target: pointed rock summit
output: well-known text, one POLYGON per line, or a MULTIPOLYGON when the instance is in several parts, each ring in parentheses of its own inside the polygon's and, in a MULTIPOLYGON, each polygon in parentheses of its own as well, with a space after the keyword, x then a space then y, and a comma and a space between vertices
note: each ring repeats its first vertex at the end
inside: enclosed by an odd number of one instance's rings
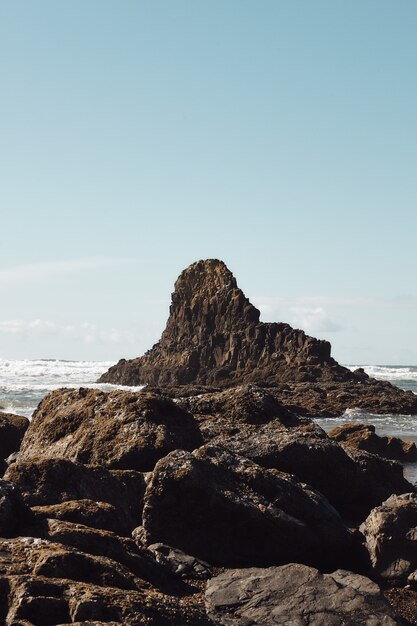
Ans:
POLYGON ((255 308, 237 285, 236 279, 224 263, 216 258, 195 262, 184 270, 176 281, 168 322, 159 342, 141 357, 128 361, 123 359, 100 378, 99 382, 129 385, 147 384, 157 386, 194 384, 202 385, 228 386, 242 383, 255 382, 272 385, 278 382, 329 381, 346 381, 355 378, 351 372, 337 363, 331 356, 331 347, 329 342, 313 338, 285 323, 263 323, 259 321, 260 311, 255 308))

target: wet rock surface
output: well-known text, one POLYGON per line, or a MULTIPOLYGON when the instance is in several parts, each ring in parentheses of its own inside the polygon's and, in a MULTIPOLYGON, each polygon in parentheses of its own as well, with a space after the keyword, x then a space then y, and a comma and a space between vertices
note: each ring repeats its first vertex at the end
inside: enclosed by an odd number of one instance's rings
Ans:
POLYGON ((417 397, 411 392, 405 392, 390 384, 372 379, 361 369, 353 372, 339 365, 331 356, 330 342, 316 339, 284 323, 263 323, 259 321, 260 313, 249 301, 238 287, 235 278, 222 261, 210 259, 193 263, 182 272, 175 284, 167 325, 158 343, 141 357, 130 360, 122 359, 100 378, 99 382, 129 385, 145 384, 167 388, 189 385, 223 387, 252 382, 275 388, 280 401, 302 414, 314 416, 340 415, 348 408, 356 407, 376 413, 394 413, 417 414, 417 397))
POLYGON ((313 568, 297 564, 289 564, 283 566, 263 569, 251 568, 244 570, 230 570, 210 580, 207 585, 206 600, 209 615, 225 626, 245 626, 249 625, 276 626, 361 626, 400 626, 401 623, 383 596, 378 586, 366 577, 342 570, 338 570, 330 574, 323 574, 313 568))

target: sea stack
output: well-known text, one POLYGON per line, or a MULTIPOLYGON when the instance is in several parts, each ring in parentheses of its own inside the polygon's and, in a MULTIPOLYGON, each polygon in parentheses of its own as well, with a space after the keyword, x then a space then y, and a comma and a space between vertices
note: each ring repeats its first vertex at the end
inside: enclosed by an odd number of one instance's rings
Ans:
POLYGON ((284 323, 264 323, 259 321, 260 313, 251 303, 238 286, 235 277, 221 260, 209 259, 195 262, 182 272, 175 284, 169 318, 160 340, 144 356, 128 361, 123 359, 100 378, 100 382, 130 385, 147 384, 157 386, 195 384, 199 385, 230 386, 243 383, 253 382, 271 385, 284 381, 350 380, 354 378, 351 372, 337 363, 331 356, 330 342, 316 339, 284 323))

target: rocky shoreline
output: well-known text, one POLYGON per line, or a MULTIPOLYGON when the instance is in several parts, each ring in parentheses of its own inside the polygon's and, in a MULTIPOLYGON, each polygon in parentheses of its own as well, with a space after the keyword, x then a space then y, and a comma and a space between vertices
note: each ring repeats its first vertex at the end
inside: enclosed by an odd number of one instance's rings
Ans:
MULTIPOLYGON (((56 390, 41 402, 29 426, 22 421, 14 445, 1 448, 1 456, 9 455, 0 488, 0 622, 8 626, 42 626, 64 624, 173 625, 298 624, 302 625, 417 624, 417 537, 417 491, 404 477, 400 461, 389 459, 393 448, 403 461, 413 450, 354 425, 330 436, 308 418, 290 411, 267 389, 250 384, 211 393, 174 399, 151 391, 56 390), (368 445, 378 448, 378 455, 365 449, 368 445)), ((16 417, 3 415, 0 424, 16 426, 16 417)))
POLYGON ((99 380, 105 382, 148 385, 141 392, 61 389, 43 398, 31 420, 0 413, 0 622, 6 626, 110 625, 145 626, 404 626, 417 625, 417 488, 404 478, 402 463, 417 458, 416 447, 393 438, 378 437, 370 425, 347 424, 326 434, 310 417, 339 415, 353 406, 380 413, 417 413, 417 396, 368 377, 363 370, 351 371, 339 365, 330 355, 330 345, 283 324, 264 324, 222 261, 201 261, 187 268, 177 281, 167 326, 159 342, 144 356, 130 361, 122 360, 99 380))

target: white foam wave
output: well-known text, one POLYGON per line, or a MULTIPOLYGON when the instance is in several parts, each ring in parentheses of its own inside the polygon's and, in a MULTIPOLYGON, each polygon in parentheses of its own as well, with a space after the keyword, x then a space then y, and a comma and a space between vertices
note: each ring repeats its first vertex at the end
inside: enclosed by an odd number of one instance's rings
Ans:
POLYGON ((413 366, 389 366, 367 365, 348 365, 347 368, 353 371, 358 368, 363 368, 368 375, 380 380, 417 382, 417 367, 413 366))

